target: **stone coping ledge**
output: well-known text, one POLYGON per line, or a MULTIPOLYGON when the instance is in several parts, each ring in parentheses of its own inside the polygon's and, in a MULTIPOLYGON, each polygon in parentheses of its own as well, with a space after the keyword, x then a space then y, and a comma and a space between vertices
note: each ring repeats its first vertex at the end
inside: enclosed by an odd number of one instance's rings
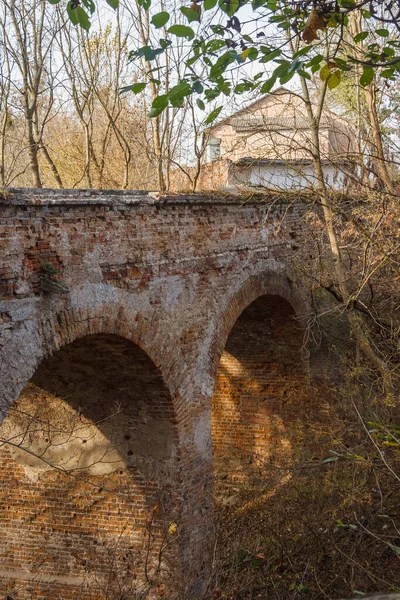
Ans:
POLYGON ((184 193, 162 193, 154 191, 138 190, 95 190, 73 189, 27 188, 7 188, 0 191, 0 205, 7 206, 85 206, 100 206, 121 207, 133 205, 211 205, 216 204, 220 205, 269 204, 287 204, 292 202, 296 199, 305 199, 305 195, 285 193, 262 193, 249 191, 248 193, 227 193, 219 191, 214 192, 184 193))

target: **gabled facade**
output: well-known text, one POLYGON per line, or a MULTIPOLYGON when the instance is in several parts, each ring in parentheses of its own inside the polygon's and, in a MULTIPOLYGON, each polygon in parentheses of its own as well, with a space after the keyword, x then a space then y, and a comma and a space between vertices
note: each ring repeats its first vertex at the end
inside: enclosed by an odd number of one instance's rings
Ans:
MULTIPOLYGON (((220 187, 263 187, 277 189, 302 189, 312 187, 316 184, 311 151, 311 132, 304 102, 300 96, 284 88, 280 88, 218 123, 207 130, 208 142, 205 155, 206 171, 210 172, 214 170, 213 163, 217 161, 226 161, 226 176, 220 187)), ((320 140, 322 160, 326 183, 335 190, 343 190, 349 186, 352 172, 351 157, 354 153, 353 136, 350 128, 343 118, 326 110, 322 115, 320 126, 320 140)))

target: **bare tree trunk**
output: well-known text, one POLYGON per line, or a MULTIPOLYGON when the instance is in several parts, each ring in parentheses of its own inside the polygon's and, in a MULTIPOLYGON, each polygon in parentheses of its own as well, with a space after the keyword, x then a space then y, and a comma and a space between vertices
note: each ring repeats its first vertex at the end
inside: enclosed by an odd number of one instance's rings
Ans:
POLYGON ((331 198, 326 187, 321 158, 319 132, 319 125, 325 97, 327 82, 324 83, 320 97, 319 104, 314 113, 306 80, 301 77, 301 82, 309 123, 311 134, 312 154, 319 194, 323 212, 326 230, 331 250, 337 282, 342 298, 351 330, 360 348, 371 363, 381 374, 385 390, 388 395, 393 393, 393 387, 390 369, 386 362, 379 357, 373 347, 366 331, 366 327, 360 314, 356 311, 345 273, 333 217, 334 213, 331 198))
MULTIPOLYGON (((387 164, 383 148, 382 135, 377 111, 376 82, 374 77, 372 82, 364 88, 364 92, 368 114, 368 121, 370 126, 373 143, 374 161, 376 165, 376 171, 383 187, 387 192, 393 194, 395 191, 394 186, 387 168, 387 164)), ((361 11, 354 11, 350 13, 350 29, 353 37, 362 32, 362 18, 361 11)), ((356 54, 360 60, 363 58, 363 41, 355 43, 356 50, 356 54)))
POLYGON ((85 146, 86 162, 85 167, 86 185, 88 189, 92 189, 91 166, 91 142, 89 128, 86 123, 84 127, 85 131, 85 146))
MULTIPOLYGON (((163 162, 163 151, 161 137, 161 121, 159 115, 151 121, 153 138, 154 152, 157 164, 157 172, 159 191, 166 191, 166 185, 164 175, 163 162)), ((143 10, 136 1, 137 11, 138 29, 142 44, 147 46, 149 38, 149 31, 150 27, 149 20, 149 13, 145 12, 146 23, 143 22, 143 10)), ((145 60, 144 63, 146 74, 146 76, 150 78, 150 86, 152 102, 158 95, 158 90, 153 78, 151 75, 152 71, 152 67, 149 61, 145 60)))
POLYGON ((376 89, 376 83, 375 80, 365 88, 365 94, 371 128, 374 149, 376 154, 376 168, 384 188, 388 192, 392 194, 395 192, 394 186, 389 174, 383 148, 381 131, 377 112, 376 89))
POLYGON ((38 145, 34 135, 33 117, 32 112, 29 107, 27 100, 25 107, 26 123, 28 134, 28 150, 30 161, 30 167, 33 175, 34 181, 34 187, 39 188, 43 187, 41 179, 40 172, 38 157, 38 145))
POLYGON ((44 155, 52 173, 57 184, 59 188, 63 188, 63 183, 61 177, 55 164, 51 157, 47 148, 46 145, 42 144, 41 149, 43 151, 44 155))
MULTIPOLYGON (((2 77, 1 102, 1 109, 3 113, 1 128, 0 163, 0 180, 2 187, 6 186, 6 139, 9 116, 9 105, 10 83, 10 70, 8 67, 8 72, 6 78, 2 77)), ((9 68, 9 64, 6 57, 4 57, 4 61, 9 68)))
POLYGON ((15 65, 21 76, 21 80, 18 90, 21 100, 26 129, 29 166, 33 176, 33 186, 42 188, 42 178, 40 170, 39 153, 42 148, 46 160, 49 164, 58 184, 62 185, 60 176, 47 148, 43 142, 43 135, 45 127, 48 122, 54 102, 55 77, 52 71, 51 49, 54 43, 56 24, 48 17, 46 0, 28 0, 18 3, 14 0, 10 0, 5 12, 10 15, 12 31, 2 23, 3 37, 7 43, 7 51, 13 58, 15 65))

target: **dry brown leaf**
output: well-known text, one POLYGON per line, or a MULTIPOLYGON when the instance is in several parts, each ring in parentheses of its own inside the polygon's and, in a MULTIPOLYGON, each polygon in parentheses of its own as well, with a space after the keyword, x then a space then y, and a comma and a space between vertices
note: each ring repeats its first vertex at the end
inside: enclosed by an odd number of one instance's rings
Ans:
POLYGON ((313 8, 306 22, 302 37, 305 42, 310 43, 318 38, 318 30, 324 29, 326 26, 324 18, 321 16, 315 8, 313 8))

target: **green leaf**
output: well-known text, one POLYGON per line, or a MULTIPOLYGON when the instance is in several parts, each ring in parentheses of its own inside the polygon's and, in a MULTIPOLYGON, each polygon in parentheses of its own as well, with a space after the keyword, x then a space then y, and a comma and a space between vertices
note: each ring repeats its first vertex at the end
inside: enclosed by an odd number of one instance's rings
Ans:
POLYGON ((354 36, 354 38, 353 38, 355 42, 360 42, 364 40, 368 37, 369 33, 368 31, 363 31, 354 36))
POLYGON ((395 50, 391 47, 387 46, 383 48, 383 52, 385 55, 386 56, 391 57, 395 55, 395 50))
POLYGON ((182 105, 185 97, 189 95, 192 91, 192 87, 190 85, 187 81, 182 81, 176 85, 171 88, 168 93, 167 96, 172 106, 177 107, 183 106, 182 105))
POLYGON ((233 62, 234 62, 237 55, 235 51, 229 51, 219 57, 217 61, 213 65, 210 70, 210 78, 215 79, 222 75, 228 66, 233 62))
POLYGON ((76 10, 71 8, 71 4, 69 1, 67 4, 67 13, 69 18, 72 23, 72 24, 76 26, 78 24, 78 20, 76 10))
POLYGON ((336 462, 338 459, 339 461, 339 456, 332 456, 323 460, 324 465, 325 464, 327 463, 336 462))
POLYGON ((239 8, 239 0, 219 0, 218 3, 221 10, 229 16, 233 16, 237 11, 239 8))
POLYGON ((307 67, 318 66, 322 61, 324 59, 323 55, 319 54, 315 56, 307 63, 307 67))
POLYGON ((293 59, 303 56, 309 52, 313 46, 311 45, 307 45, 300 50, 294 54, 293 59))
POLYGON ((198 80, 194 82, 192 86, 193 91, 199 94, 201 94, 202 93, 204 88, 203 89, 203 84, 198 80))
POLYGON ((137 94, 144 90, 147 84, 148 83, 142 82, 138 83, 136 83, 129 86, 122 87, 120 90, 120 94, 125 93, 129 91, 134 92, 132 93, 137 94))
POLYGON ((204 0, 203 6, 206 11, 211 9, 215 7, 218 1, 219 0, 204 0))
POLYGON ((182 13, 187 19, 189 23, 193 22, 194 21, 200 21, 201 11, 201 7, 196 4, 193 5, 199 8, 196 11, 191 8, 185 7, 181 7, 180 10, 182 13))
POLYGON ((222 106, 220 106, 213 110, 208 116, 205 121, 206 124, 209 124, 215 120, 219 115, 222 109, 222 106))
POLYGON ((261 85, 261 90, 260 90, 262 94, 266 94, 270 92, 275 84, 276 82, 276 77, 272 77, 265 82, 264 82, 262 86, 261 85))
POLYGON ((149 113, 149 118, 154 118, 158 116, 162 113, 164 109, 160 108, 152 108, 149 113))
POLYGON ((159 41, 160 43, 161 48, 164 50, 170 46, 172 45, 172 41, 168 39, 161 38, 159 41))
POLYGON ((330 75, 328 79, 328 88, 331 90, 335 88, 340 84, 341 80, 341 72, 339 69, 335 69, 330 75))
POLYGON ((145 60, 150 61, 154 60, 154 59, 157 55, 158 54, 162 52, 161 48, 158 53, 149 46, 144 46, 135 51, 131 53, 130 53, 129 57, 131 60, 136 59, 145 58, 145 60))
POLYGON ((373 68, 368 66, 364 66, 363 69, 363 73, 360 78, 360 84, 364 87, 370 84, 372 81, 374 77, 374 70, 373 68))
POLYGON ((178 37, 185 37, 191 40, 195 37, 195 34, 192 28, 188 26, 175 24, 168 29, 168 32, 178 37))
POLYGON ((193 57, 186 61, 186 66, 189 67, 194 64, 198 59, 199 61, 199 56, 193 56, 193 57))
POLYGON ((145 10, 148 11, 151 6, 151 0, 138 0, 138 4, 145 10))
MULTIPOLYGON (((265 63, 275 59, 276 58, 278 58, 281 54, 281 50, 279 49, 275 49, 277 50, 270 51, 266 53, 264 57, 260 60, 261 63, 265 63)), ((261 51, 262 49, 264 47, 261 47, 261 51)))
POLYGON ((167 108, 168 104, 168 96, 169 95, 165 94, 157 97, 153 101, 151 110, 149 114, 150 118, 152 118, 156 117, 163 112, 164 109, 167 108))
POLYGON ((211 25, 210 27, 214 34, 219 35, 225 35, 225 28, 221 25, 217 24, 219 25, 211 25))
POLYGON ((90 28, 90 23, 88 15, 84 9, 80 5, 73 9, 70 8, 70 3, 68 3, 67 8, 68 15, 71 21, 75 25, 80 25, 84 30, 88 31, 90 28))
POLYGON ((196 102, 198 107, 203 111, 205 110, 205 106, 204 102, 200 99, 196 99, 198 100, 196 102))
POLYGON ((217 39, 216 40, 212 40, 206 44, 206 50, 208 53, 212 53, 216 52, 222 48, 226 48, 226 44, 225 40, 217 39))
POLYGON ((292 79, 295 74, 295 71, 285 71, 280 77, 280 82, 283 86, 285 84, 292 79))
POLYGON ((256 59, 258 55, 258 51, 257 48, 246 48, 246 50, 243 50, 243 51, 240 56, 244 59, 245 61, 247 57, 250 60, 254 60, 256 59))
POLYGON ((310 74, 307 72, 301 69, 300 68, 297 72, 299 76, 305 79, 310 80, 312 79, 310 74))
POLYGON ((383 37, 387 37, 389 36, 389 32, 388 29, 378 29, 374 31, 378 36, 383 37))
POLYGON ((167 23, 170 18, 169 12, 163 11, 153 15, 153 16, 151 20, 152 23, 157 29, 162 27, 167 23))
POLYGON ((95 5, 94 0, 81 0, 83 6, 89 10, 90 14, 93 14, 95 11, 96 6, 95 5))
POLYGON ((380 74, 383 78, 392 80, 393 81, 397 80, 396 79, 394 73, 394 69, 392 68, 390 69, 384 69, 380 74))
POLYGON ((250 52, 248 54, 248 59, 251 61, 255 61, 258 56, 258 51, 255 47, 251 47, 250 50, 250 52))
POLYGON ((279 65, 275 68, 273 72, 273 76, 279 78, 285 75, 288 71, 290 65, 289 61, 283 60, 279 60, 279 65))
POLYGON ((62 0, 48 0, 49 3, 54 5, 59 4, 59 2, 62 0))
POLYGON ((329 77, 330 73, 330 68, 328 64, 321 68, 320 73, 320 77, 322 81, 324 81, 329 77))
POLYGON ((243 82, 236 85, 234 89, 234 93, 237 94, 241 94, 249 91, 250 90, 254 89, 254 85, 252 82, 248 81, 243 81, 243 82))
POLYGON ((153 100, 152 105, 153 108, 160 108, 165 109, 168 105, 168 94, 164 94, 158 96, 153 100))
POLYGON ((119 0, 106 0, 108 5, 114 9, 115 11, 118 8, 119 4, 119 0))

